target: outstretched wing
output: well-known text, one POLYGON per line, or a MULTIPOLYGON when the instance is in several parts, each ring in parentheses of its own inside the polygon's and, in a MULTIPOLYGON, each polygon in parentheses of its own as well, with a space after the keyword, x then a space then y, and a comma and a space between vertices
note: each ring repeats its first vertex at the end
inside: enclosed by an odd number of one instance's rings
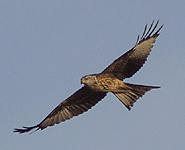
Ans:
POLYGON ((106 93, 104 92, 96 92, 84 86, 64 101, 59 104, 42 122, 35 126, 29 127, 23 127, 23 129, 19 129, 15 128, 14 131, 15 132, 23 133, 28 132, 33 129, 36 128, 38 128, 34 131, 40 130, 39 129, 43 130, 45 128, 49 126, 52 126, 66 120, 83 113, 89 109, 97 103, 106 96, 106 93))
POLYGON ((121 56, 117 59, 104 70, 103 70, 102 74, 107 73, 113 75, 121 80, 128 78, 132 76, 142 67, 145 62, 147 58, 150 53, 151 49, 153 46, 153 44, 158 36, 159 36, 159 32, 163 26, 163 25, 155 32, 154 32, 159 22, 159 19, 153 28, 153 26, 154 20, 152 23, 149 28, 147 32, 146 33, 147 27, 147 25, 146 25, 143 33, 140 39, 138 35, 138 37, 136 43, 136 45, 130 50, 121 56))

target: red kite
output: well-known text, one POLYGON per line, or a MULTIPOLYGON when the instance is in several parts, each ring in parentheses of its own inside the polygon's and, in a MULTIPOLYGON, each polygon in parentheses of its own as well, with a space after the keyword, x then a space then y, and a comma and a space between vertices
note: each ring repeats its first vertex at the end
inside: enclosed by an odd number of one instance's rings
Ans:
POLYGON ((83 113, 87 111, 101 100, 106 96, 108 92, 112 92, 126 107, 129 111, 133 105, 135 101, 141 97, 148 91, 152 89, 156 89, 161 87, 155 86, 149 86, 137 85, 123 82, 123 79, 132 77, 143 65, 147 59, 147 58, 156 39, 159 35, 159 31, 162 29, 163 25, 155 32, 159 21, 154 25, 154 20, 148 30, 146 24, 144 31, 141 37, 138 36, 135 46, 127 52, 121 56, 112 63, 105 69, 101 73, 97 74, 87 75, 81 78, 81 83, 85 85, 68 98, 62 102, 42 121, 38 124, 34 126, 30 127, 23 127, 23 129, 19 129, 15 128, 14 132, 24 133, 29 131, 35 128, 38 128, 34 131, 40 130, 39 129, 43 130, 49 126, 53 126, 54 124, 58 124, 61 122, 83 113))

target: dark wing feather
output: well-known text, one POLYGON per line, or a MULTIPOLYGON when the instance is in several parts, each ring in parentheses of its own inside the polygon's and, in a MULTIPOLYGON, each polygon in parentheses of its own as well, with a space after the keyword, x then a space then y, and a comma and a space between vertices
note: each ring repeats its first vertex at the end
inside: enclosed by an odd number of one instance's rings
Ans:
POLYGON ((97 92, 93 91, 88 88, 84 86, 64 101, 59 104, 42 122, 35 126, 29 127, 23 127, 23 129, 17 129, 15 128, 14 132, 24 133, 29 131, 35 128, 38 128, 34 131, 40 130, 38 129, 44 130, 42 129, 49 127, 47 126, 52 126, 66 120, 83 113, 85 112, 97 103, 106 96, 106 93, 102 92, 97 92))
POLYGON ((163 26, 163 25, 155 32, 154 32, 158 25, 159 21, 156 23, 154 27, 153 26, 154 20, 146 33, 147 27, 147 25, 146 25, 143 33, 140 39, 139 40, 139 35, 136 42, 136 45, 130 50, 121 56, 117 59, 104 70, 103 71, 103 72, 101 73, 106 74, 104 73, 112 75, 122 80, 126 78, 128 78, 132 76, 142 67, 145 62, 147 58, 150 53, 151 49, 153 46, 153 44, 158 36, 159 36, 159 32, 163 26))

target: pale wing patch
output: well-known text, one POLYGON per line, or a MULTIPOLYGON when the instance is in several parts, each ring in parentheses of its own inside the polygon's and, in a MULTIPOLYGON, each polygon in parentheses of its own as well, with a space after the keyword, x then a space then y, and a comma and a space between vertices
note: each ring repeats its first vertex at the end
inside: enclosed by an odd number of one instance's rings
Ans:
POLYGON ((151 48, 154 46, 152 45, 155 41, 156 37, 151 37, 151 38, 142 42, 134 47, 134 51, 133 52, 130 56, 132 58, 137 57, 135 58, 144 57, 148 56, 151 50, 151 48))
POLYGON ((48 118, 44 121, 41 123, 41 127, 52 126, 55 124, 58 124, 62 121, 64 121, 73 117, 73 116, 70 111, 66 108, 63 108, 63 109, 53 116, 49 118, 48 118))

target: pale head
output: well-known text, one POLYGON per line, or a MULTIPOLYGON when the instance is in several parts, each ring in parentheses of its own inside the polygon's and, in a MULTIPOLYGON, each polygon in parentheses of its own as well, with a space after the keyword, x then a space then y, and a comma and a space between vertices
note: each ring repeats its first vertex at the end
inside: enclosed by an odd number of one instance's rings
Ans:
POLYGON ((81 78, 81 84, 84 84, 90 87, 93 85, 96 77, 95 75, 87 75, 81 78))

